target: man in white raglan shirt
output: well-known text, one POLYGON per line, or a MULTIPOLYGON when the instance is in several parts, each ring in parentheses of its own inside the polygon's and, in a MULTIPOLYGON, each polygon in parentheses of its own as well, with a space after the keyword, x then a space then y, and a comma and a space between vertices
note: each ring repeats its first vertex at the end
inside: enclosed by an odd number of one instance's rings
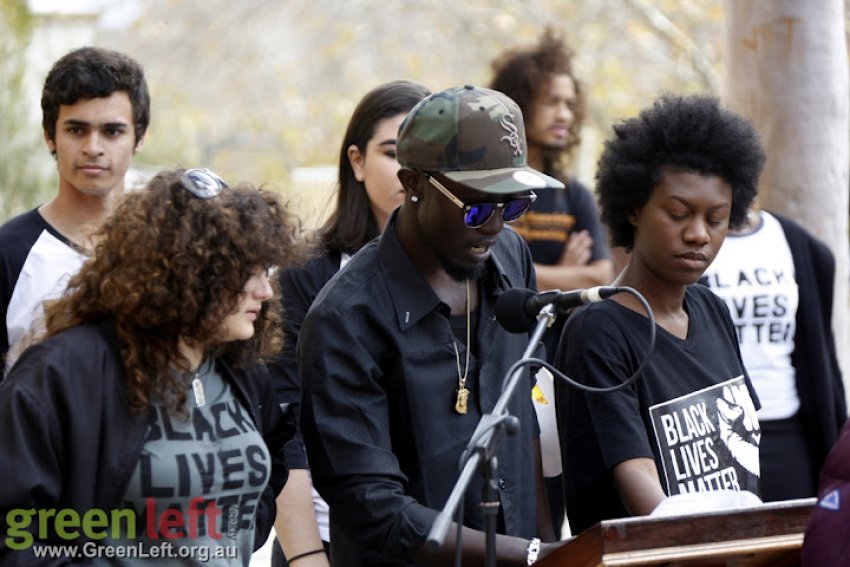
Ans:
POLYGON ((3 375, 9 369, 31 338, 33 327, 43 317, 43 302, 58 297, 84 261, 90 233, 105 217, 124 190, 124 179, 134 154, 142 148, 150 116, 150 99, 143 69, 136 61, 118 52, 94 47, 85 47, 71 51, 56 62, 45 80, 41 101, 45 143, 56 160, 59 177, 58 193, 51 201, 12 219, 0 227, 0 308, 4 323, 0 332, 0 354, 3 358, 3 375))

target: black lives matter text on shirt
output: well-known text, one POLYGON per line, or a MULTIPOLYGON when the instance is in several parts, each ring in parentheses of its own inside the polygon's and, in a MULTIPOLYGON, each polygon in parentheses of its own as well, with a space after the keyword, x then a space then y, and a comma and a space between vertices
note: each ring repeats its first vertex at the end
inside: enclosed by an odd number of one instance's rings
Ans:
POLYGON ((738 270, 737 275, 722 274, 713 272, 706 274, 699 282, 714 290, 723 298, 732 316, 739 343, 744 347, 751 341, 759 344, 770 343, 785 343, 792 339, 795 325, 787 320, 791 300, 784 290, 791 286, 797 286, 794 277, 783 269, 771 269, 763 267, 745 267, 738 270), (735 294, 734 289, 746 290, 746 293, 735 294))
POLYGON ((721 490, 747 490, 758 495, 758 444, 760 432, 753 404, 743 376, 651 407, 649 411, 662 461, 668 495, 721 490))
MULTIPOLYGON (((198 532, 201 537, 213 533, 232 534, 241 529, 250 529, 259 500, 268 480, 270 465, 266 449, 258 443, 261 439, 251 418, 241 404, 232 398, 212 404, 202 410, 192 407, 188 427, 175 427, 166 407, 157 405, 158 418, 149 433, 145 443, 166 441, 177 450, 167 455, 154 455, 143 450, 138 463, 142 498, 154 498, 158 510, 165 508, 185 514, 184 503, 191 501, 191 507, 202 512, 215 510, 215 513, 200 514, 198 532), (176 471, 176 482, 163 484, 157 480, 154 470, 171 467, 176 471), (215 518, 222 523, 214 530, 208 530, 204 522, 206 518, 215 518), (244 435, 255 440, 244 444, 232 441, 244 435), (173 463, 155 463, 156 459, 171 459, 173 463), (198 497, 204 498, 200 504, 196 503, 198 497)), ((140 514, 147 513, 144 509, 136 511, 140 514)))

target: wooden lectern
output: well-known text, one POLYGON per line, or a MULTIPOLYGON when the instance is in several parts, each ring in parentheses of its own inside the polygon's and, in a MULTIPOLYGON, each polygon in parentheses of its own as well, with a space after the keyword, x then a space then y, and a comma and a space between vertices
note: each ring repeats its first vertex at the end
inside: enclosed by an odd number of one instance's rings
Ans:
POLYGON ((764 504, 757 507, 741 508, 735 510, 663 517, 637 517, 603 521, 564 543, 561 548, 536 563, 540 567, 578 567, 651 565, 709 567, 720 566, 753 567, 759 566, 782 567, 799 565, 801 548, 808 518, 817 499, 810 498, 764 504))

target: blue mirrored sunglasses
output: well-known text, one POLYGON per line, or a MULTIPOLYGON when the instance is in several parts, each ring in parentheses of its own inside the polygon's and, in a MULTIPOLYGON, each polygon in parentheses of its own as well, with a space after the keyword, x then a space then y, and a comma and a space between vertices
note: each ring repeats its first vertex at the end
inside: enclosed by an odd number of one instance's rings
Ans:
POLYGON ((181 185, 187 190, 197 197, 203 199, 208 199, 219 195, 223 189, 228 187, 227 183, 210 169, 204 168, 186 169, 181 178, 181 185))
POLYGON ((538 196, 532 191, 527 195, 504 202, 488 203, 479 203, 465 204, 453 194, 439 181, 430 175, 426 174, 428 181, 452 202, 464 211, 464 224, 470 228, 479 228, 488 222, 497 209, 502 209, 502 218, 505 223, 511 223, 517 220, 526 213, 538 196))

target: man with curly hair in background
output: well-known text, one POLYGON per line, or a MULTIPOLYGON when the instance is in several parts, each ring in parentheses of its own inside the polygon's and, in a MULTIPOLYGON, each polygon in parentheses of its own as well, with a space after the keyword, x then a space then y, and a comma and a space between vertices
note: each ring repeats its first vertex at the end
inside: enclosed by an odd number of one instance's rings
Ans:
MULTIPOLYGON (((584 89, 573 73, 573 53, 552 28, 546 28, 535 46, 509 48, 490 63, 494 73, 490 87, 511 97, 520 107, 525 118, 529 165, 564 182, 565 188, 541 192, 528 214, 512 226, 528 243, 534 263, 539 288, 568 290, 607 284, 614 278, 614 267, 606 242, 606 236, 598 215, 592 193, 566 171, 569 159, 580 143, 580 132, 585 112, 584 89)), ((541 423, 541 441, 544 446, 544 471, 550 510, 556 531, 564 522, 564 511, 558 447, 552 408, 541 391, 534 399, 541 423)), ((565 317, 560 317, 544 336, 548 359, 553 362, 565 317)), ((546 370, 537 375, 540 388, 551 393, 551 378, 546 370)))
POLYGON ((4 317, 0 329, 0 356, 4 361, 0 373, 5 374, 27 343, 33 323, 42 319, 43 301, 58 297, 64 289, 69 277, 79 270, 89 246, 89 232, 105 218, 115 201, 124 191, 125 176, 134 154, 142 149, 150 117, 150 98, 142 66, 122 53, 95 47, 83 47, 70 52, 55 62, 45 81, 41 99, 44 139, 57 164, 59 179, 58 193, 51 201, 12 219, 0 228, 0 313, 4 317))
POLYGON ((580 144, 580 133, 585 111, 584 90, 573 72, 572 53, 561 39, 551 28, 547 28, 535 46, 510 49, 494 59, 491 64, 494 74, 489 87, 504 93, 518 103, 525 117, 529 165, 564 182, 567 188, 545 192, 538 198, 527 215, 513 226, 528 242, 533 257, 540 289, 558 288, 563 290, 607 284, 613 279, 613 264, 610 259, 604 231, 591 194, 586 187, 567 173, 566 167, 573 150, 580 144))

